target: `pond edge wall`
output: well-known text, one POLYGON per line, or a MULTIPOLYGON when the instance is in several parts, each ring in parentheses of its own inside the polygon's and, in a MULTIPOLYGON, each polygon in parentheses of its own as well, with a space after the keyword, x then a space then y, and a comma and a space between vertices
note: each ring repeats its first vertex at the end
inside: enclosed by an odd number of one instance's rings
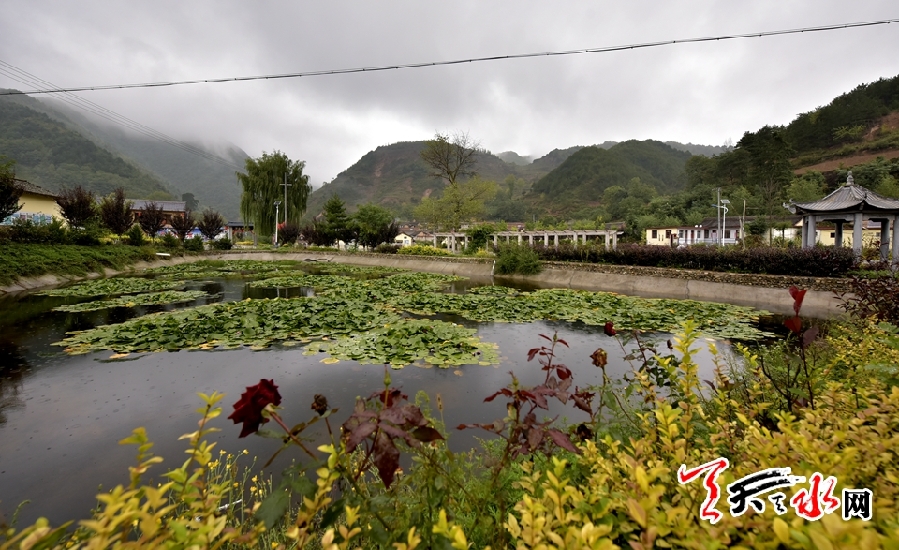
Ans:
MULTIPOLYGON (((317 252, 284 253, 280 252, 231 251, 198 256, 173 257, 150 262, 137 262, 124 271, 106 269, 104 273, 93 273, 86 276, 46 275, 22 279, 11 285, 0 287, 0 294, 47 288, 78 280, 112 276, 125 273, 137 273, 145 268, 207 260, 225 259, 292 260, 312 262, 328 261, 365 266, 388 266, 426 272, 461 276, 501 284, 504 280, 517 283, 524 283, 539 288, 568 288, 582 290, 614 292, 651 298, 685 299, 748 306, 779 314, 792 315, 792 301, 787 290, 792 283, 806 289, 821 279, 771 276, 752 276, 766 286, 702 280, 690 276, 710 276, 717 279, 727 278, 729 274, 647 268, 648 271, 663 273, 670 271, 673 276, 650 275, 633 273, 609 273, 591 270, 596 266, 555 262, 546 264, 543 271, 537 275, 493 276, 493 259, 446 257, 418 257, 378 254, 332 254, 317 252)), ((841 302, 833 290, 809 290, 805 296, 802 312, 803 316, 819 318, 834 318, 845 312, 839 306, 841 302)), ((636 269, 628 266, 616 266, 628 271, 636 269)), ((842 280, 830 280, 839 285, 842 280)))

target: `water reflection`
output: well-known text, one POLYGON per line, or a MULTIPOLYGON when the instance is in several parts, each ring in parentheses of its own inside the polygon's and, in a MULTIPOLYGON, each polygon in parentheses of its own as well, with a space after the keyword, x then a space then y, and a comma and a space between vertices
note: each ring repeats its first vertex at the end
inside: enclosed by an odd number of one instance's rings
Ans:
POLYGON ((7 411, 24 407, 24 402, 20 396, 23 385, 23 377, 28 365, 19 348, 12 342, 0 340, 0 424, 5 424, 7 420, 7 411))
MULTIPOLYGON (((275 379, 284 397, 282 416, 295 424, 312 416, 309 406, 315 394, 322 393, 339 412, 332 423, 338 425, 348 417, 356 396, 368 395, 382 387, 384 367, 347 361, 332 365, 320 363, 324 355, 306 356, 302 349, 276 346, 268 350, 194 351, 133 355, 126 361, 109 362, 110 351, 70 357, 53 345, 68 331, 121 322, 147 312, 184 307, 191 304, 112 309, 81 313, 50 312, 65 300, 34 296, 20 296, 0 302, 0 510, 8 517, 17 504, 27 498, 34 502, 20 515, 23 525, 45 515, 54 524, 88 515, 100 483, 107 489, 127 481, 127 467, 133 464, 135 450, 116 444, 135 428, 143 425, 156 445, 153 451, 168 460, 156 473, 179 462, 185 444, 177 438, 196 429, 197 392, 225 392, 228 396, 222 403, 226 413, 214 425, 224 430, 212 436, 220 449, 268 458, 275 449, 271 441, 259 438, 237 439, 239 430, 226 421, 227 410, 245 388, 263 378, 275 379)), ((414 399, 416 392, 425 391, 433 403, 437 393, 442 396, 446 426, 488 421, 505 416, 504 403, 484 403, 484 397, 510 383, 510 371, 525 385, 539 385, 544 375, 536 361, 527 362, 527 350, 541 344, 538 334, 559 334, 571 347, 559 349, 559 360, 574 371, 574 383, 581 387, 601 383, 601 371, 591 365, 589 357, 598 346, 609 350, 608 375, 619 378, 631 369, 616 341, 602 334, 602 328, 576 323, 540 321, 532 323, 480 323, 447 314, 436 316, 477 330, 481 339, 498 344, 501 364, 493 366, 467 365, 457 369, 411 367, 391 372, 393 383, 414 399)), ((195 303, 309 295, 312 289, 252 289, 240 278, 222 278, 209 281, 194 281, 189 285, 213 294, 195 303)), ((484 433, 469 430, 451 433, 450 445, 457 450, 471 448, 484 433)), ((585 421, 585 413, 555 403, 546 414, 575 423, 585 421)), ((449 292, 462 292, 491 282, 487 280, 465 280, 450 285, 449 292)), ((267 472, 278 473, 294 458, 286 453, 267 472)), ((315 440, 313 447, 328 440, 324 427, 307 435, 315 440)), ((698 357, 702 364, 710 365, 706 351, 698 357)))

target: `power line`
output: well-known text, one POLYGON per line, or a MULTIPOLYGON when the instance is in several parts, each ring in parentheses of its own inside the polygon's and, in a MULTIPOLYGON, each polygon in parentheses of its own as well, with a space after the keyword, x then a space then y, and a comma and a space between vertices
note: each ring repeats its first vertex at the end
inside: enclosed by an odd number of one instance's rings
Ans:
POLYGON ((866 22, 860 22, 741 34, 701 37, 594 48, 491 56, 454 60, 325 70, 263 75, 161 82, 104 85, 62 88, 52 90, 12 91, 0 93, 0 95, 17 95, 121 89, 166 87, 180 85, 280 79, 357 73, 454 65, 458 64, 549 56, 560 56, 591 53, 606 53, 618 51, 641 49, 679 44, 708 42, 746 38, 753 38, 837 30, 897 23, 899 18, 866 22))
POLYGON ((97 116, 113 123, 130 129, 149 138, 166 143, 186 152, 227 166, 236 170, 244 169, 222 157, 180 141, 154 129, 137 122, 102 106, 71 93, 59 89, 59 87, 22 69, 0 60, 0 73, 12 79, 22 83, 34 86, 44 93, 56 93, 58 99, 76 108, 92 113, 97 116))

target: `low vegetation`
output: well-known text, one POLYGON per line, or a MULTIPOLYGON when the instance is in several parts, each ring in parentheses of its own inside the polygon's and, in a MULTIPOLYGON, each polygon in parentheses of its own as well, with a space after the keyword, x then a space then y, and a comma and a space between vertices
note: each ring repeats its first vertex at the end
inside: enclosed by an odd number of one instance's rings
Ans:
MULTIPOLYGON (((141 479, 158 461, 141 427, 121 443, 136 445, 138 452, 129 483, 104 494, 92 518, 71 531, 40 521, 21 530, 7 529, 0 537, 0 548, 99 547, 120 543, 133 547, 328 548, 622 548, 896 548, 899 544, 896 477, 899 473, 899 367, 899 328, 855 316, 830 329, 812 325, 800 317, 804 290, 790 290, 795 315, 786 322, 790 335, 771 347, 742 348, 739 359, 727 359, 710 346, 716 364, 714 375, 702 380, 696 361, 697 325, 689 320, 663 353, 641 335, 606 322, 601 346, 620 346, 633 362, 631 376, 616 382, 606 375, 607 350, 600 346, 589 359, 603 374, 601 384, 577 387, 571 370, 557 359, 565 341, 548 335, 526 355, 545 375, 541 384, 525 388, 514 376, 507 387, 484 392, 485 400, 504 403, 505 417, 452 427, 443 424, 443 400, 420 394, 412 401, 385 376, 383 386, 358 399, 349 417, 340 427, 330 424, 335 411, 324 394, 315 395, 310 418, 303 423, 281 417, 282 398, 275 380, 261 380, 236 400, 228 418, 241 426, 240 438, 255 433, 273 440, 273 453, 293 452, 297 460, 277 486, 239 467, 235 457, 215 453, 211 424, 222 414, 220 394, 204 395, 198 431, 186 435, 188 460, 163 474, 161 485, 141 479), (763 490, 756 501, 738 499, 739 482, 770 468, 790 468, 782 484, 782 510, 763 490), (461 429, 487 432, 494 438, 471 452, 453 453, 446 442, 461 429), (542 418, 551 400, 577 409, 590 418, 577 426, 542 418), (309 449, 303 433, 319 427, 331 435, 331 444, 309 449), (851 506, 842 490, 871 490, 870 508, 851 506), (730 498, 711 498, 711 488, 726 489, 730 498)), ((483 295, 515 296, 511 290, 484 290, 483 295)))
POLYGON ((675 268, 744 273, 825 277, 842 277, 857 267, 857 261, 851 248, 816 247, 812 248, 790 248, 762 247, 754 248, 699 246, 676 248, 661 246, 626 244, 607 251, 603 245, 582 246, 562 245, 557 248, 538 245, 533 248, 542 261, 564 261, 675 268))
POLYGON ((12 284, 21 278, 53 274, 66 276, 83 275, 94 272, 102 272, 104 268, 120 270, 139 261, 151 261, 156 259, 155 250, 149 247, 96 246, 26 244, 0 244, 0 284, 12 284))

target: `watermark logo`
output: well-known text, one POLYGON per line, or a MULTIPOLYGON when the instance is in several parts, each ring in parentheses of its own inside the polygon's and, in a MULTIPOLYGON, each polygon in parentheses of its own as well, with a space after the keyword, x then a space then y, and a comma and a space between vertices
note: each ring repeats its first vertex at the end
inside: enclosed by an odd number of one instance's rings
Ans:
MULTIPOLYGON (((871 519, 873 494, 870 489, 842 489, 842 501, 833 495, 838 480, 832 476, 825 476, 817 471, 808 477, 792 475, 790 467, 782 468, 770 468, 750 474, 726 485, 729 513, 735 517, 742 515, 750 506, 758 513, 764 512, 766 507, 765 498, 770 502, 776 514, 781 515, 787 513, 787 502, 797 515, 807 520, 814 521, 841 508, 843 520, 857 518, 867 522, 871 519), (782 490, 798 486, 803 485, 789 500, 782 490)), ((700 477, 706 490, 706 497, 700 508, 700 518, 714 524, 722 518, 724 514, 715 507, 722 495, 717 477, 730 466, 729 459, 722 457, 690 469, 682 464, 677 473, 679 483, 685 485, 700 477)))

